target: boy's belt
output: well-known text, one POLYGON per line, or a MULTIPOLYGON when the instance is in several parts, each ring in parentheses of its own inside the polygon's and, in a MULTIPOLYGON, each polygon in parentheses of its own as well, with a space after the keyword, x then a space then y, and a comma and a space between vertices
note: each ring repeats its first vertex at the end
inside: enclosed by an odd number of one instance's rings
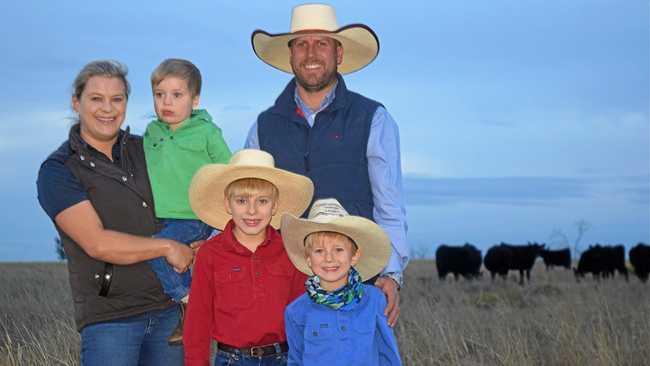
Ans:
POLYGON ((254 357, 262 357, 282 353, 286 353, 288 350, 288 345, 285 341, 281 343, 275 343, 267 345, 259 346, 255 346, 248 348, 239 348, 228 345, 222 343, 218 343, 217 348, 223 351, 228 353, 235 354, 239 353, 245 356, 254 357))

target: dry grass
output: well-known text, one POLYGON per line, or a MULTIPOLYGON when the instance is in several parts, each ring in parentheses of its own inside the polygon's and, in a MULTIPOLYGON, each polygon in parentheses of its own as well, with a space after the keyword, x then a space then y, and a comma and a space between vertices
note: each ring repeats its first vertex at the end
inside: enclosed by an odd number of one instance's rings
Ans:
MULTIPOLYGON (((402 316, 396 328, 401 352, 405 365, 650 365, 650 296, 648 288, 632 277, 628 284, 619 278, 612 281, 596 283, 591 278, 576 284, 570 271, 558 270, 546 273, 539 263, 532 276, 532 282, 522 287, 512 278, 507 282, 498 280, 493 283, 487 278, 474 282, 462 281, 455 282, 449 277, 446 283, 438 281, 432 261, 413 261, 406 272, 406 286, 402 291, 402 316)), ((72 321, 71 303, 64 264, 1 264, 0 272, 0 365, 77 365, 79 338, 72 321)))
POLYGON ((486 278, 473 282, 461 280, 455 283, 450 275, 447 282, 439 282, 432 261, 414 261, 409 265, 406 278, 407 285, 402 292, 402 317, 396 328, 402 356, 406 365, 637 365, 650 365, 650 296, 646 287, 633 277, 628 284, 621 278, 599 283, 589 279, 576 283, 571 272, 562 269, 546 272, 538 262, 534 270, 531 283, 524 286, 518 286, 513 273, 507 282, 486 278))
POLYGON ((0 365, 78 365, 79 337, 73 322, 72 303, 65 264, 56 263, 40 264, 6 264, 0 264, 0 346, 0 365))

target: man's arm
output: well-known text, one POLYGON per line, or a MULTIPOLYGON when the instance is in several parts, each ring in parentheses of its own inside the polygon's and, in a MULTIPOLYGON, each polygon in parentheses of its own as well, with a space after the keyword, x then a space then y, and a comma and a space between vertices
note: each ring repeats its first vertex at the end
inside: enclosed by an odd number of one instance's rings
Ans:
POLYGON ((259 142, 258 132, 257 119, 251 126, 246 140, 244 144, 244 148, 247 149, 260 149, 259 142))
POLYGON ((157 239, 132 235, 105 229, 97 213, 89 200, 84 200, 60 212, 55 218, 56 224, 80 246, 90 257, 110 263, 122 265, 128 265, 163 256, 179 273, 186 271, 193 259, 193 251, 190 247, 168 239, 157 239))
POLYGON ((384 230, 391 240, 392 248, 391 256, 387 265, 382 273, 402 273, 409 261, 409 250, 406 239, 407 228, 406 213, 403 195, 400 152, 399 133, 397 125, 385 108, 379 107, 373 117, 367 149, 368 166, 374 205, 373 214, 376 223, 384 230))
POLYGON ((409 261, 409 251, 406 239, 407 226, 406 213, 403 196, 399 136, 399 131, 396 123, 383 107, 378 107, 372 120, 367 150, 368 166, 374 205, 373 214, 375 222, 384 230, 391 240, 392 249, 389 261, 375 285, 385 293, 387 298, 387 306, 385 310, 390 325, 394 326, 400 313, 398 288, 402 285, 402 274, 409 261))

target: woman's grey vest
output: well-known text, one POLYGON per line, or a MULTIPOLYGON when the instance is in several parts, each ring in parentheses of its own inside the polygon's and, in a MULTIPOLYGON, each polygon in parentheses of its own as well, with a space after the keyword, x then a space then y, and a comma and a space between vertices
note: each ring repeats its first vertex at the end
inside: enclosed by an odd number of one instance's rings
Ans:
MULTIPOLYGON (((106 157, 90 147, 80 138, 78 125, 72 127, 68 141, 50 158, 66 156, 65 164, 80 181, 87 193, 89 199, 100 218, 104 228, 134 235, 150 236, 156 231, 156 220, 153 208, 153 201, 148 178, 141 138, 122 133, 119 141, 121 152, 119 165, 109 161, 106 157)), ((163 309, 173 304, 164 293, 155 275, 146 261, 131 265, 112 265, 111 271, 110 287, 105 294, 100 295, 106 263, 90 257, 62 230, 57 226, 68 260, 69 278, 75 310, 75 319, 78 331, 88 324, 133 316, 154 310, 163 309)))

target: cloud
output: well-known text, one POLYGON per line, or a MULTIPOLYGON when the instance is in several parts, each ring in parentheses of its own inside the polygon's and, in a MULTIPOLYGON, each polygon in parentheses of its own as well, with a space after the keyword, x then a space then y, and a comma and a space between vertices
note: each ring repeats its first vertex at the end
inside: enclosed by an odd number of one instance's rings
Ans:
POLYGON ((410 150, 404 152, 401 157, 402 165, 402 170, 405 175, 428 177, 437 176, 447 176, 452 175, 452 171, 446 165, 443 160, 434 158, 429 154, 419 151, 414 151, 410 150))
POLYGON ((508 177, 486 178, 420 178, 411 176, 406 178, 404 183, 406 200, 408 205, 450 205, 462 203, 476 203, 500 205, 529 206, 543 206, 552 204, 557 201, 587 199, 595 199, 599 197, 621 197, 631 203, 650 206, 650 177, 610 178, 575 178, 553 177, 508 177))
POLYGON ((41 111, 37 110, 29 112, 5 112, 0 114, 0 118, 3 122, 0 126, 0 152, 16 151, 23 150, 38 150, 46 146, 54 146, 64 140, 67 135, 69 128, 73 122, 71 113, 62 109, 60 110, 45 110, 41 111))

